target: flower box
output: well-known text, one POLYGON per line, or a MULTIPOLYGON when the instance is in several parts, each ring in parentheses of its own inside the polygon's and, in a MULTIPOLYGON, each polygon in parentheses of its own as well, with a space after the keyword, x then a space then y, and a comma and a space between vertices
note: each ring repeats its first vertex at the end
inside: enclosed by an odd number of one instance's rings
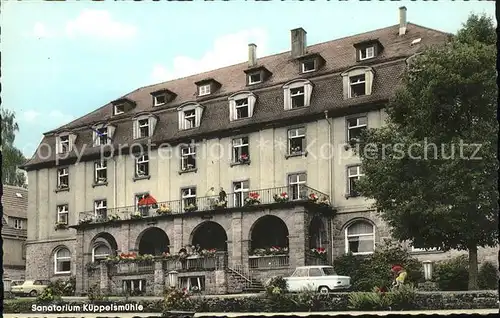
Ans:
POLYGON ((316 202, 317 202, 319 198, 318 197, 315 193, 310 193, 312 194, 309 194, 308 200, 315 203, 316 202))
POLYGON ((132 213, 130 217, 132 218, 130 219, 142 219, 143 217, 142 213, 138 212, 134 212, 136 213, 132 213))
POLYGON ((61 222, 57 222, 55 225, 55 230, 58 231, 56 230, 67 229, 68 227, 69 226, 65 223, 61 222))
POLYGON ((184 207, 184 211, 187 212, 193 212, 197 210, 198 208, 197 206, 193 204, 189 204, 188 206, 184 207))
POLYGON ((161 204, 159 209, 155 212, 159 215, 170 214, 171 212, 171 210, 169 206, 165 204, 161 204))
POLYGON ((248 196, 244 201, 246 206, 258 204, 260 204, 260 197, 259 193, 255 192, 250 192, 248 196))
POLYGON ((114 221, 121 220, 120 216, 116 214, 112 214, 108 216, 108 220, 110 221, 114 221))
POLYGON ((327 253, 326 249, 321 247, 316 247, 318 248, 313 248, 311 249, 311 253, 313 257, 322 259, 326 259, 327 255, 327 253))
POLYGON ((243 164, 244 163, 248 163, 249 161, 249 156, 247 154, 243 154, 238 158, 238 162, 243 164))
POLYGON ((273 199, 274 197, 275 202, 279 203, 288 202, 289 200, 289 198, 286 192, 284 192, 280 194, 274 194, 273 199))

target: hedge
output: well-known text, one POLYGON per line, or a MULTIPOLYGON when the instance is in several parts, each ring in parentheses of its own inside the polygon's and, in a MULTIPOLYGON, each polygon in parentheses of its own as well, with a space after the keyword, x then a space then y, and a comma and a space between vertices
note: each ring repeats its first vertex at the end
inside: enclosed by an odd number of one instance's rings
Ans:
MULTIPOLYGON (((181 301, 169 302, 167 307, 165 300, 145 300, 137 302, 131 301, 94 301, 93 304, 106 305, 112 304, 116 305, 133 303, 142 305, 144 313, 158 313, 173 310, 183 310, 201 312, 299 312, 322 311, 338 311, 361 310, 351 308, 349 298, 356 293, 335 293, 326 295, 315 293, 300 293, 298 294, 280 294, 272 296, 260 295, 253 297, 216 298, 201 298, 187 297, 181 301)), ((391 308, 395 310, 433 310, 456 309, 485 309, 498 308, 498 293, 489 291, 480 291, 476 292, 417 292, 414 297, 411 308, 391 308)), ((43 303, 32 300, 23 299, 5 300, 4 305, 4 313, 31 313, 32 304, 42 305, 46 304, 71 305, 81 305, 90 301, 76 302, 58 301, 50 303, 43 303)), ((363 310, 374 310, 369 307, 363 310)))

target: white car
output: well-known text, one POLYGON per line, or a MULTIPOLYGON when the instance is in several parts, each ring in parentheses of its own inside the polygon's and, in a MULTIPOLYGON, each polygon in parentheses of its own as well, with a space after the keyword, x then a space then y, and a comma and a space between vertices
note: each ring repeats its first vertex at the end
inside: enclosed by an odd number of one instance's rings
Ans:
POLYGON ((328 293, 332 291, 346 290, 351 287, 350 278, 349 276, 340 276, 336 274, 332 266, 304 266, 302 267, 297 267, 293 274, 289 277, 284 278, 288 284, 288 290, 291 292, 300 292, 306 290, 316 290, 321 293, 328 293))

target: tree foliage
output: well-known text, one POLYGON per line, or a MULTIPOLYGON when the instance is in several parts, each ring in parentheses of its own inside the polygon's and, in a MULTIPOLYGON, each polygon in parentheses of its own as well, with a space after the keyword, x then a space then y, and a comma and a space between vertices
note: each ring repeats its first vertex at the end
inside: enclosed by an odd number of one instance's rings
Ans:
POLYGON ((26 182, 24 173, 21 172, 17 169, 20 165, 24 164, 26 160, 21 151, 14 146, 15 135, 19 128, 17 123, 15 120, 15 114, 7 109, 3 108, 1 109, 2 137, 2 184, 5 184, 17 186, 25 186, 26 182))
POLYGON ((428 48, 412 59, 403 75, 401 86, 387 107, 388 123, 383 128, 367 130, 355 151, 360 155, 365 176, 359 182, 359 190, 364 196, 375 199, 375 204, 382 217, 392 228, 392 235, 400 240, 411 240, 416 247, 467 250, 475 254, 477 275, 477 246, 494 246, 498 244, 497 135, 498 129, 496 117, 497 102, 495 33, 492 21, 488 17, 472 15, 453 39, 445 45, 428 48))

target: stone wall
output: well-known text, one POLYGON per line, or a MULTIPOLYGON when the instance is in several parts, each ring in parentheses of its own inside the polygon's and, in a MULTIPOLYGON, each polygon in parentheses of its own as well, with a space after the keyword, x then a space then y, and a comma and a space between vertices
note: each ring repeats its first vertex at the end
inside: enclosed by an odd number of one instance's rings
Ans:
POLYGON ((57 248, 66 247, 70 250, 72 258, 71 262, 72 274, 76 273, 76 263, 77 255, 75 247, 75 239, 61 239, 59 240, 51 240, 36 242, 26 242, 26 249, 27 254, 26 261, 26 279, 67 279, 72 275, 70 274, 66 275, 54 274, 54 254, 57 248))

